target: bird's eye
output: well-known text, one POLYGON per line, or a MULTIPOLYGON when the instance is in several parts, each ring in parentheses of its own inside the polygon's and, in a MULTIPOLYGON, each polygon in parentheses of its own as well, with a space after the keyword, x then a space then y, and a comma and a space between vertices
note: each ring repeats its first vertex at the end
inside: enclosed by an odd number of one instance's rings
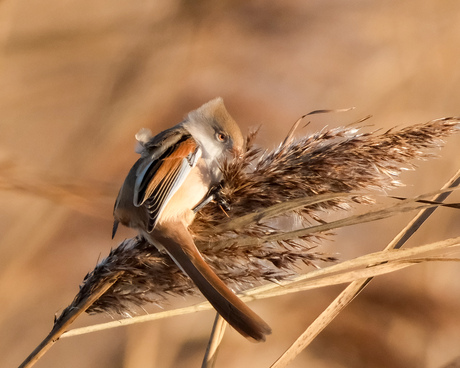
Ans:
POLYGON ((217 132, 216 135, 216 139, 220 142, 226 142, 228 137, 227 136, 227 135, 221 132, 217 132))

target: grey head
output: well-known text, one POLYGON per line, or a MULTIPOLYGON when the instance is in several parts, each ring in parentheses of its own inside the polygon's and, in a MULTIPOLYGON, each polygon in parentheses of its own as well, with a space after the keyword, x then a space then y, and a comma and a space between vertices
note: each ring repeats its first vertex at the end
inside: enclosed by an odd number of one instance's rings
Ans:
POLYGON ((189 113, 186 118, 181 124, 193 137, 201 147, 204 160, 214 160, 220 158, 233 150, 242 152, 245 143, 243 136, 239 127, 226 109, 222 98, 218 97, 206 103, 197 109, 189 113))

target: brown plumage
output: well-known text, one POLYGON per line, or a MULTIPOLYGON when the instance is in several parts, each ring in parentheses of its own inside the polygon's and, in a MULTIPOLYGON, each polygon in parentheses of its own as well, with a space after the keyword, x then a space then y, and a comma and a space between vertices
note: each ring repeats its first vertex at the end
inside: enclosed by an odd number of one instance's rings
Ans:
POLYGON ((194 208, 206 199, 207 193, 222 179, 218 162, 234 151, 242 151, 244 141, 238 127, 226 111, 221 99, 215 99, 189 114, 182 123, 144 142, 144 148, 141 152, 141 157, 129 172, 120 190, 114 209, 114 233, 119 223, 136 229, 150 244, 167 253, 185 274, 189 276, 198 288, 225 320, 244 336, 255 341, 265 341, 265 335, 272 333, 270 327, 238 298, 220 279, 206 263, 196 246, 188 228, 195 216, 194 208))

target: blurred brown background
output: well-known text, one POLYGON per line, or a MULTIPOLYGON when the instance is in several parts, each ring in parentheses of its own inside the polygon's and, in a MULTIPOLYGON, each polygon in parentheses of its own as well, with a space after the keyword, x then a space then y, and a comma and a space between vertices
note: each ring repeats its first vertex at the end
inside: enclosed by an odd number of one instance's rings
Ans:
MULTIPOLYGON (((111 241, 112 205, 122 180, 135 159, 134 134, 143 126, 157 132, 180 121, 185 113, 219 94, 244 131, 262 124, 257 143, 269 148, 280 142, 291 124, 301 115, 315 109, 357 106, 352 112, 314 117, 306 132, 348 123, 372 113, 374 126, 386 128, 460 114, 460 5, 457 0, 319 1, 157 1, 55 0, 36 1, 4 0, 0 6, 0 366, 16 367, 51 329, 54 313, 60 313, 72 300, 84 275, 131 231, 124 230, 111 241)), ((441 367, 460 354, 460 265, 439 263, 414 268, 377 279, 290 366, 294 367, 441 367)), ((208 312, 58 341, 36 367, 199 367, 214 314, 208 312)), ((342 288, 337 287, 251 303, 275 331, 265 344, 250 344, 233 331, 226 332, 217 367, 268 367, 342 288)), ((412 215, 341 230, 334 241, 323 247, 344 259, 382 249, 412 215)), ((441 159, 419 164, 419 169, 402 177, 408 186, 393 193, 410 196, 437 189, 457 170, 459 137, 450 138, 441 159)), ((460 214, 454 210, 440 209, 410 243, 414 245, 459 235, 460 214)), ((108 316, 82 316, 76 326, 108 321, 108 316)), ((172 300, 168 308, 200 300, 172 300)))

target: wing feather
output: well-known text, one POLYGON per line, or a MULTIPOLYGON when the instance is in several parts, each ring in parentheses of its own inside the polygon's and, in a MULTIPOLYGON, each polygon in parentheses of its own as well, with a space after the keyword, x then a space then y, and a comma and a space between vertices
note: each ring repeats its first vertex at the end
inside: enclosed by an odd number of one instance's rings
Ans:
POLYGON ((166 205, 182 184, 191 170, 195 165, 201 151, 195 141, 191 136, 185 136, 184 139, 178 141, 173 145, 164 150, 164 153, 156 159, 153 154, 150 158, 146 157, 147 163, 142 166, 138 173, 135 185, 134 196, 134 204, 139 207, 145 205, 149 214, 148 231, 152 231, 155 226, 157 221, 166 205))

